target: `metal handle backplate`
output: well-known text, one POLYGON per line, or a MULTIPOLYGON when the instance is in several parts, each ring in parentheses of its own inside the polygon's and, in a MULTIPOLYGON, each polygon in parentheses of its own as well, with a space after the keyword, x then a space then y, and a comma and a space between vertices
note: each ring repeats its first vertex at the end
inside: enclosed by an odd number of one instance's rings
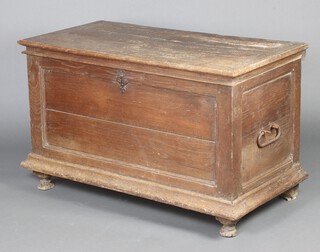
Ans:
POLYGON ((281 129, 279 125, 275 123, 271 123, 270 125, 270 129, 268 130, 261 130, 257 138, 257 144, 259 148, 262 148, 267 146, 275 142, 280 138, 281 134, 281 129))

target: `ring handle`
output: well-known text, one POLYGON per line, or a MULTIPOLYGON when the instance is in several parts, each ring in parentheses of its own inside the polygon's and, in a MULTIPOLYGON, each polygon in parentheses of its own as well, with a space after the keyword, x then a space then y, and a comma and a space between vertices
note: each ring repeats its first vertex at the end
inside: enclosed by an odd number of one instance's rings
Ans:
POLYGON ((279 125, 275 123, 271 123, 270 126, 270 130, 261 130, 258 136, 257 140, 257 144, 259 148, 263 148, 275 142, 280 138, 281 134, 281 129, 279 125))

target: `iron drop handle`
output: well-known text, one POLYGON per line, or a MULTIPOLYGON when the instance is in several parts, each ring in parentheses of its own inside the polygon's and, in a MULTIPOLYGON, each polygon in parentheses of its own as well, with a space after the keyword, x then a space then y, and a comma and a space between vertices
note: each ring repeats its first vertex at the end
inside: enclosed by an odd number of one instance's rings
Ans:
POLYGON ((270 129, 268 130, 261 130, 257 138, 257 144, 259 148, 262 148, 267 146, 275 142, 280 138, 281 134, 281 129, 279 125, 275 123, 271 123, 270 125, 270 129))

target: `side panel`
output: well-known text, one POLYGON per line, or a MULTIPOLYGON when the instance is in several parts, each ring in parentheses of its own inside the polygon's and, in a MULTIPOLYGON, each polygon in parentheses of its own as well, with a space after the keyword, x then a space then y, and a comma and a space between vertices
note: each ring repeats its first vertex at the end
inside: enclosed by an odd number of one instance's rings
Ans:
POLYGON ((288 69, 281 74, 276 76, 272 79, 248 89, 243 93, 243 98, 242 105, 243 109, 242 114, 243 118, 242 129, 243 143, 241 173, 243 186, 247 188, 273 176, 278 172, 291 166, 292 162, 293 152, 293 102, 294 71, 291 65, 288 69))

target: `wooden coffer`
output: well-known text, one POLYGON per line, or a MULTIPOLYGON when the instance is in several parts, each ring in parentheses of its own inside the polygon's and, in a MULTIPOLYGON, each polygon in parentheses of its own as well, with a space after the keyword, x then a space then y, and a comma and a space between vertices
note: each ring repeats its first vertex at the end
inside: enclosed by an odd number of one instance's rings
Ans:
POLYGON ((147 27, 127 24, 100 21, 19 41, 26 49, 28 66, 32 151, 21 165, 37 174, 40 178, 39 188, 45 190, 53 187, 51 175, 142 197, 215 216, 223 225, 220 232, 224 237, 236 235, 235 223, 242 217, 264 203, 279 195, 287 199, 295 199, 298 184, 308 176, 299 163, 300 75, 301 59, 307 47, 304 43, 252 39, 147 27))

